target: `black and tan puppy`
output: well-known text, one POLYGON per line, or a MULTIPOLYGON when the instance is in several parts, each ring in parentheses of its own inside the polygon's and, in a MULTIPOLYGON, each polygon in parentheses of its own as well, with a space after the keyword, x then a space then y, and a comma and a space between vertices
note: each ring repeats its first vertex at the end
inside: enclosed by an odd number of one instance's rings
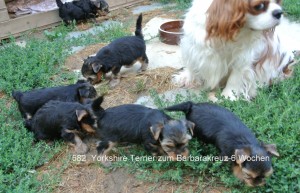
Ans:
POLYGON ((59 8, 59 15, 67 25, 68 24, 74 20, 79 21, 90 19, 95 19, 98 15, 99 12, 101 16, 102 15, 106 15, 109 11, 109 7, 105 0, 80 0, 69 2, 64 3, 63 4, 61 0, 56 0, 57 5, 59 8))
POLYGON ((137 20, 136 25, 135 36, 128 36, 117 39, 112 42, 108 45, 99 50, 96 56, 91 56, 85 59, 81 70, 83 76, 89 80, 93 84, 99 83, 101 80, 103 75, 111 71, 112 73, 112 78, 110 84, 111 88, 115 86, 120 82, 120 78, 119 73, 122 66, 130 67, 139 60, 141 62, 141 66, 140 71, 146 70, 148 65, 148 58, 146 54, 146 47, 142 32, 142 14, 140 14, 137 20))
POLYGON ((52 140, 61 138, 68 142, 70 142, 75 145, 75 152, 82 154, 88 152, 88 146, 84 143, 83 143, 81 138, 86 134, 94 134, 97 127, 97 115, 93 112, 98 112, 102 110, 101 105, 103 98, 99 97, 90 104, 83 105, 79 103, 75 102, 64 102, 52 100, 48 102, 39 109, 34 116, 29 122, 31 130, 34 134, 34 137, 38 140, 52 140))
POLYGON ((98 142, 97 151, 101 156, 105 156, 113 146, 120 142, 139 143, 143 144, 144 148, 155 156, 167 154, 173 160, 177 160, 177 155, 188 156, 189 152, 188 147, 188 143, 193 133, 194 124, 189 121, 183 120, 173 120, 167 115, 160 110, 148 108, 141 105, 127 104, 106 109, 102 115, 98 120, 98 126, 97 133, 102 141, 98 142), (190 131, 190 135, 188 131, 190 131))
POLYGON ((195 123, 195 128, 194 132, 196 137, 205 142, 214 144, 221 152, 221 156, 228 157, 229 159, 234 158, 232 161, 234 174, 240 179, 250 186, 260 186, 265 184, 265 177, 271 175, 273 171, 271 161, 271 155, 279 156, 279 155, 274 144, 264 144, 258 141, 255 136, 250 130, 238 117, 228 110, 222 107, 208 103, 195 104, 191 102, 185 102, 165 109, 169 111, 183 111, 186 115, 186 119, 195 123))
POLYGON ((84 102, 85 99, 94 98, 98 95, 94 87, 88 82, 83 81, 79 81, 75 84, 72 84, 67 86, 63 86, 47 88, 38 89, 30 91, 25 92, 17 91, 13 91, 12 95, 17 102, 20 111, 22 116, 25 120, 25 126, 29 129, 26 123, 27 120, 31 119, 38 109, 42 106, 47 102, 51 100, 56 100, 70 102, 84 102))
POLYGON ((109 7, 108 3, 104 0, 79 0, 71 2, 76 6, 82 9, 87 15, 87 19, 90 18, 94 18, 99 15, 102 16, 104 16, 108 14, 109 12, 109 7))

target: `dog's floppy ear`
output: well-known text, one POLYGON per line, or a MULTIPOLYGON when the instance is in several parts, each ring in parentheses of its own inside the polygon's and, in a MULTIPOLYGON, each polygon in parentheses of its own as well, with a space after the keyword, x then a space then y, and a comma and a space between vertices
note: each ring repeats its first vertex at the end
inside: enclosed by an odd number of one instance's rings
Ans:
POLYGON ((239 31, 244 25, 246 21, 246 14, 248 10, 248 1, 239 0, 235 1, 231 0, 214 0, 206 12, 207 14, 206 29, 207 35, 206 40, 209 40, 211 38, 220 38, 226 41, 229 40, 234 40, 234 38, 239 32, 239 31))
POLYGON ((101 3, 99 0, 91 0, 91 1, 99 10, 101 3))
POLYGON ((248 147, 241 149, 235 149, 235 159, 236 163, 240 165, 245 161, 246 161, 249 156, 250 156, 251 152, 250 148, 246 148, 248 147))
POLYGON ((78 92, 80 97, 87 98, 89 98, 90 92, 90 91, 86 86, 82 86, 78 88, 78 92))
POLYGON ((193 136, 194 132, 194 130, 195 124, 193 122, 186 120, 185 123, 186 121, 186 126, 189 130, 192 136, 193 136))
POLYGON ((98 73, 102 66, 101 64, 96 63, 92 63, 91 65, 94 72, 94 73, 98 73))
POLYGON ((157 123, 159 124, 152 125, 150 128, 150 130, 155 140, 158 140, 159 138, 159 136, 162 131, 164 125, 161 123, 157 123))
POLYGON ((276 145, 274 144, 264 144, 263 146, 268 153, 269 151, 269 153, 278 157, 280 156, 278 152, 277 151, 276 145))
POLYGON ((82 118, 88 115, 88 112, 85 110, 76 110, 76 112, 77 120, 80 121, 82 120, 82 118))

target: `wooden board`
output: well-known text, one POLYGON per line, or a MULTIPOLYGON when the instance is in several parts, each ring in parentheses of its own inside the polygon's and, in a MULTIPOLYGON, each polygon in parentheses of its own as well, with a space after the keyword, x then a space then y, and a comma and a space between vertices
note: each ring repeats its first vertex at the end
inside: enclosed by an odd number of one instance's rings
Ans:
POLYGON ((110 6, 111 10, 114 10, 119 8, 128 6, 141 2, 143 2, 143 0, 107 0, 107 2, 110 6))
MULTIPOLYGON (((61 23, 61 19, 58 14, 58 10, 53 10, 51 11, 34 14, 24 15, 24 16, 11 19, 10 20, 6 9, 1 12, 1 8, 0 10, 0 41, 2 39, 8 38, 10 36, 18 36, 23 32, 37 28, 44 28, 49 25, 53 26, 58 25, 61 23), (1 15, 2 12, 3 15, 1 15)), ((143 0, 107 0, 107 2, 110 6, 110 10, 114 10, 119 8, 128 6, 141 2, 143 2, 143 0)), ((5 7, 4 0, 0 0, 0 5, 4 5, 5 7)))
POLYGON ((0 0, 0 9, 6 9, 6 5, 4 1, 5 0, 0 0))
POLYGON ((12 35, 18 34, 25 31, 30 30, 47 25, 59 22, 61 19, 58 14, 58 10, 54 10, 52 11, 35 14, 31 14, 16 18, 3 22, 0 23, 0 29, 1 27, 0 33, 0 37, 4 38, 8 37, 12 35))
POLYGON ((7 10, 8 9, 0 9, 0 22, 9 20, 9 16, 7 10))

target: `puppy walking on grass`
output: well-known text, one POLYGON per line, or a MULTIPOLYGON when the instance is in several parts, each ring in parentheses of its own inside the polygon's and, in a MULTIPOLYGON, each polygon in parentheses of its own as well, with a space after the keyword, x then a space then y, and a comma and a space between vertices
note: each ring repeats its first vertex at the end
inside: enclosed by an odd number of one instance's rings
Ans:
POLYGON ((102 75, 107 73, 111 71, 112 73, 110 84, 111 87, 115 87, 120 81, 120 77, 119 73, 122 66, 130 67, 138 61, 141 63, 141 67, 139 71, 145 71, 147 68, 149 62, 146 53, 146 47, 142 32, 142 14, 140 14, 137 20, 136 25, 135 36, 128 36, 117 39, 113 41, 108 45, 99 50, 96 56, 91 56, 84 60, 84 62, 81 71, 84 77, 88 79, 92 84, 101 83, 102 75))
POLYGON ((235 175, 249 186, 260 186, 265 184, 265 178, 271 175, 273 171, 271 160, 271 155, 279 156, 275 144, 265 144, 257 140, 254 134, 250 130, 238 117, 228 110, 216 105, 208 103, 195 104, 191 102, 185 102, 165 109, 169 111, 181 111, 185 113, 187 120, 192 121, 195 125, 194 133, 197 138, 207 143, 212 143, 220 150, 221 156, 227 157, 233 162, 233 171, 235 175))

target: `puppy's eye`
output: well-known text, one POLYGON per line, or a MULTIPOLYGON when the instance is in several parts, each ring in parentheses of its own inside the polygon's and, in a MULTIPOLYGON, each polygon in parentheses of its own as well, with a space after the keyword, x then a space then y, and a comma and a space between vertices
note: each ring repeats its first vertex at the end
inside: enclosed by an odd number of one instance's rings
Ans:
POLYGON ((265 8, 265 4, 264 3, 260 3, 259 5, 254 6, 254 9, 258 11, 264 10, 265 8))

